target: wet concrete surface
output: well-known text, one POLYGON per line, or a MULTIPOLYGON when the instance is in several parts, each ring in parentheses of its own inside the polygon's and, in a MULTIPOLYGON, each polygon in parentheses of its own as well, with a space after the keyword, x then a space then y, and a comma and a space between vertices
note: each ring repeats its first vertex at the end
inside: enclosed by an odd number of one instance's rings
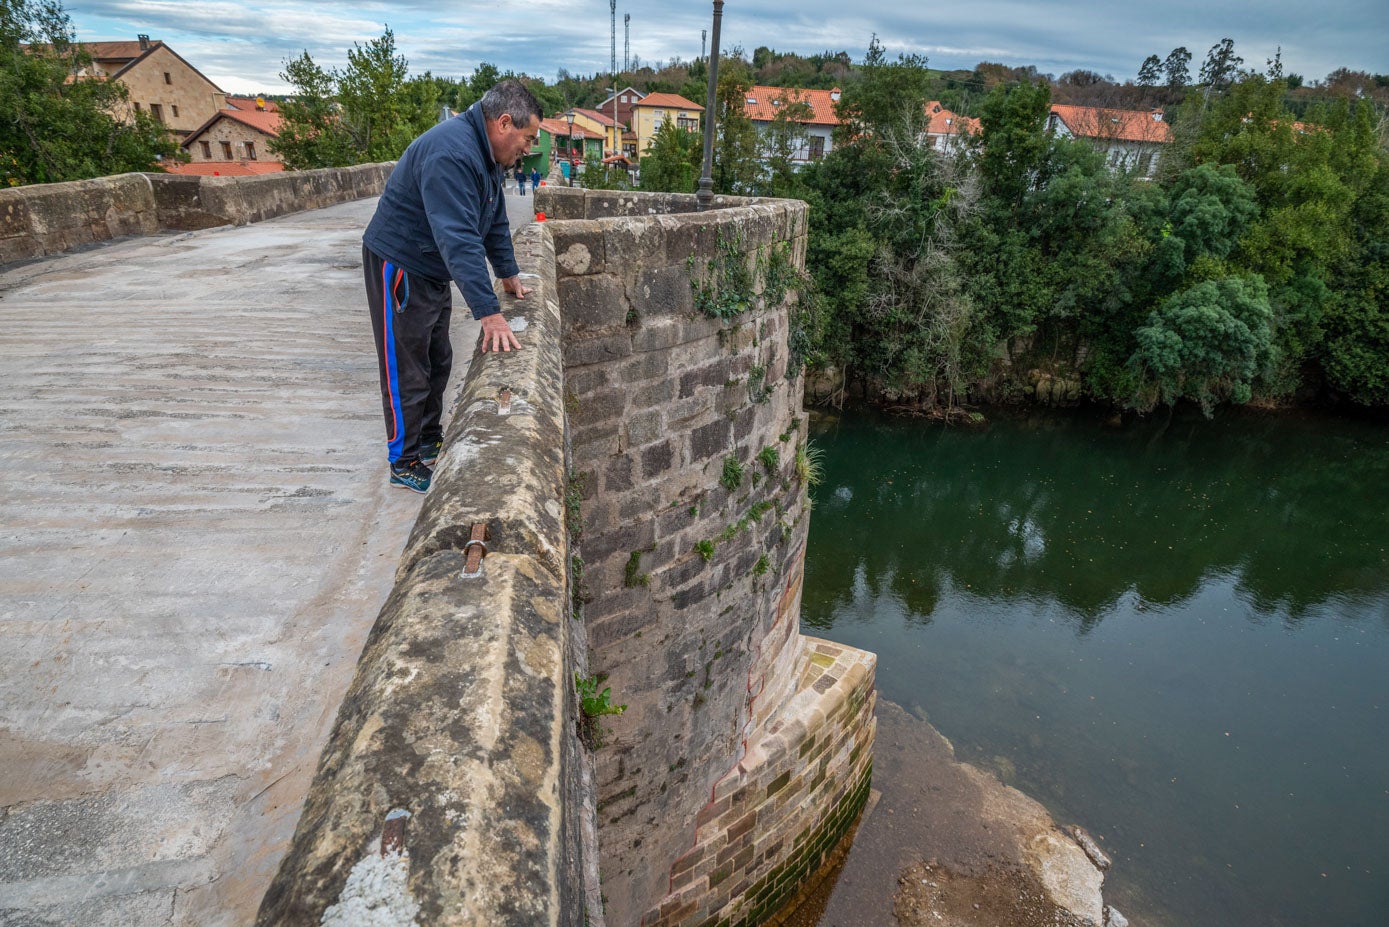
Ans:
MULTIPOLYGON (((397 560, 423 497, 388 486, 374 350, 362 290, 359 236, 376 205, 373 198, 239 228, 126 240, 0 272, 0 640, 0 925, 248 924, 296 823, 304 793, 368 632, 390 588, 397 560)), ((455 293, 453 391, 461 382, 478 327, 455 293)), ((513 225, 529 219, 531 199, 508 196, 513 225)))

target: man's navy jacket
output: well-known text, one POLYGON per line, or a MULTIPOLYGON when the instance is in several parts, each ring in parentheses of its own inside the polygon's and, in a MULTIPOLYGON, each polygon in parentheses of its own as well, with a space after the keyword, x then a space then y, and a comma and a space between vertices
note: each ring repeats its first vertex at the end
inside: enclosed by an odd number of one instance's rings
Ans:
POLYGON ((485 259, 489 259, 498 278, 514 277, 519 271, 514 257, 504 199, 504 169, 494 162, 481 107, 476 103, 465 112, 436 125, 417 138, 404 152, 387 182, 362 241, 373 253, 414 273, 440 282, 453 278, 476 319, 501 311, 489 278, 485 259))

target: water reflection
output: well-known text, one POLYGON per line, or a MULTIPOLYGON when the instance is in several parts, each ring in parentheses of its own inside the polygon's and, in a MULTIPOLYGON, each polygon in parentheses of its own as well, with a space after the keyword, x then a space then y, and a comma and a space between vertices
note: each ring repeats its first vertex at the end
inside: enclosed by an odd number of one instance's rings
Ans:
POLYGON ((814 439, 825 449, 825 480, 815 493, 802 609, 807 630, 879 653, 878 685, 886 698, 925 712, 967 759, 991 769, 1049 805, 1060 820, 1086 823, 1117 859, 1110 883, 1127 914, 1182 927, 1276 927, 1322 923, 1345 927, 1389 924, 1389 492, 1389 430, 1369 425, 1225 414, 1214 423, 1178 418, 1112 430, 1079 416, 1033 416, 975 431, 860 417, 819 427, 814 439))
MULTIPOLYGON (((1216 423, 1183 419, 1106 430, 1097 423, 1053 416, 1024 418, 975 432, 883 422, 846 422, 820 433, 816 440, 830 447, 852 449, 827 455, 824 482, 815 494, 814 533, 832 540, 841 557, 820 566, 827 586, 847 589, 856 569, 874 590, 888 589, 910 605, 916 619, 929 621, 945 581, 983 597, 1056 600, 1072 612, 1081 631, 1091 628, 1126 593, 1133 592, 1145 603, 1169 607, 1190 599, 1209 575, 1234 575, 1253 614, 1301 621, 1312 607, 1335 600, 1361 604, 1379 599, 1389 587, 1389 445, 1383 429, 1352 425, 1329 433, 1310 423, 1264 416, 1226 417, 1216 423)), ((824 628, 844 601, 819 602, 804 615, 808 624, 824 628)))

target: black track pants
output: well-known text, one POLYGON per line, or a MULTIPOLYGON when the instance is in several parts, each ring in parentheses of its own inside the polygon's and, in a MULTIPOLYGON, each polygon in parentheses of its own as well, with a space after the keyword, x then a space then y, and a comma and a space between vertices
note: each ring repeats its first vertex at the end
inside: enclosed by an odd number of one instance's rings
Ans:
POLYGON ((417 458, 421 441, 440 440, 444 394, 452 367, 452 349, 448 334, 451 320, 451 293, 448 281, 441 282, 410 273, 393 263, 363 247, 364 280, 376 349, 388 446, 388 459, 393 463, 417 458))

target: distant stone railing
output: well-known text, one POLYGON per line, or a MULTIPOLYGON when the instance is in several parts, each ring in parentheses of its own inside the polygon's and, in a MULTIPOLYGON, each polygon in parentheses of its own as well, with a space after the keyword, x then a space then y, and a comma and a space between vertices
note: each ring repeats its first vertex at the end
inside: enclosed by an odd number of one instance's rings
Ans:
POLYGON ((73 182, 24 186, 0 190, 0 266, 62 252, 123 237, 244 224, 379 194, 393 167, 394 162, 233 178, 133 173, 73 182))

